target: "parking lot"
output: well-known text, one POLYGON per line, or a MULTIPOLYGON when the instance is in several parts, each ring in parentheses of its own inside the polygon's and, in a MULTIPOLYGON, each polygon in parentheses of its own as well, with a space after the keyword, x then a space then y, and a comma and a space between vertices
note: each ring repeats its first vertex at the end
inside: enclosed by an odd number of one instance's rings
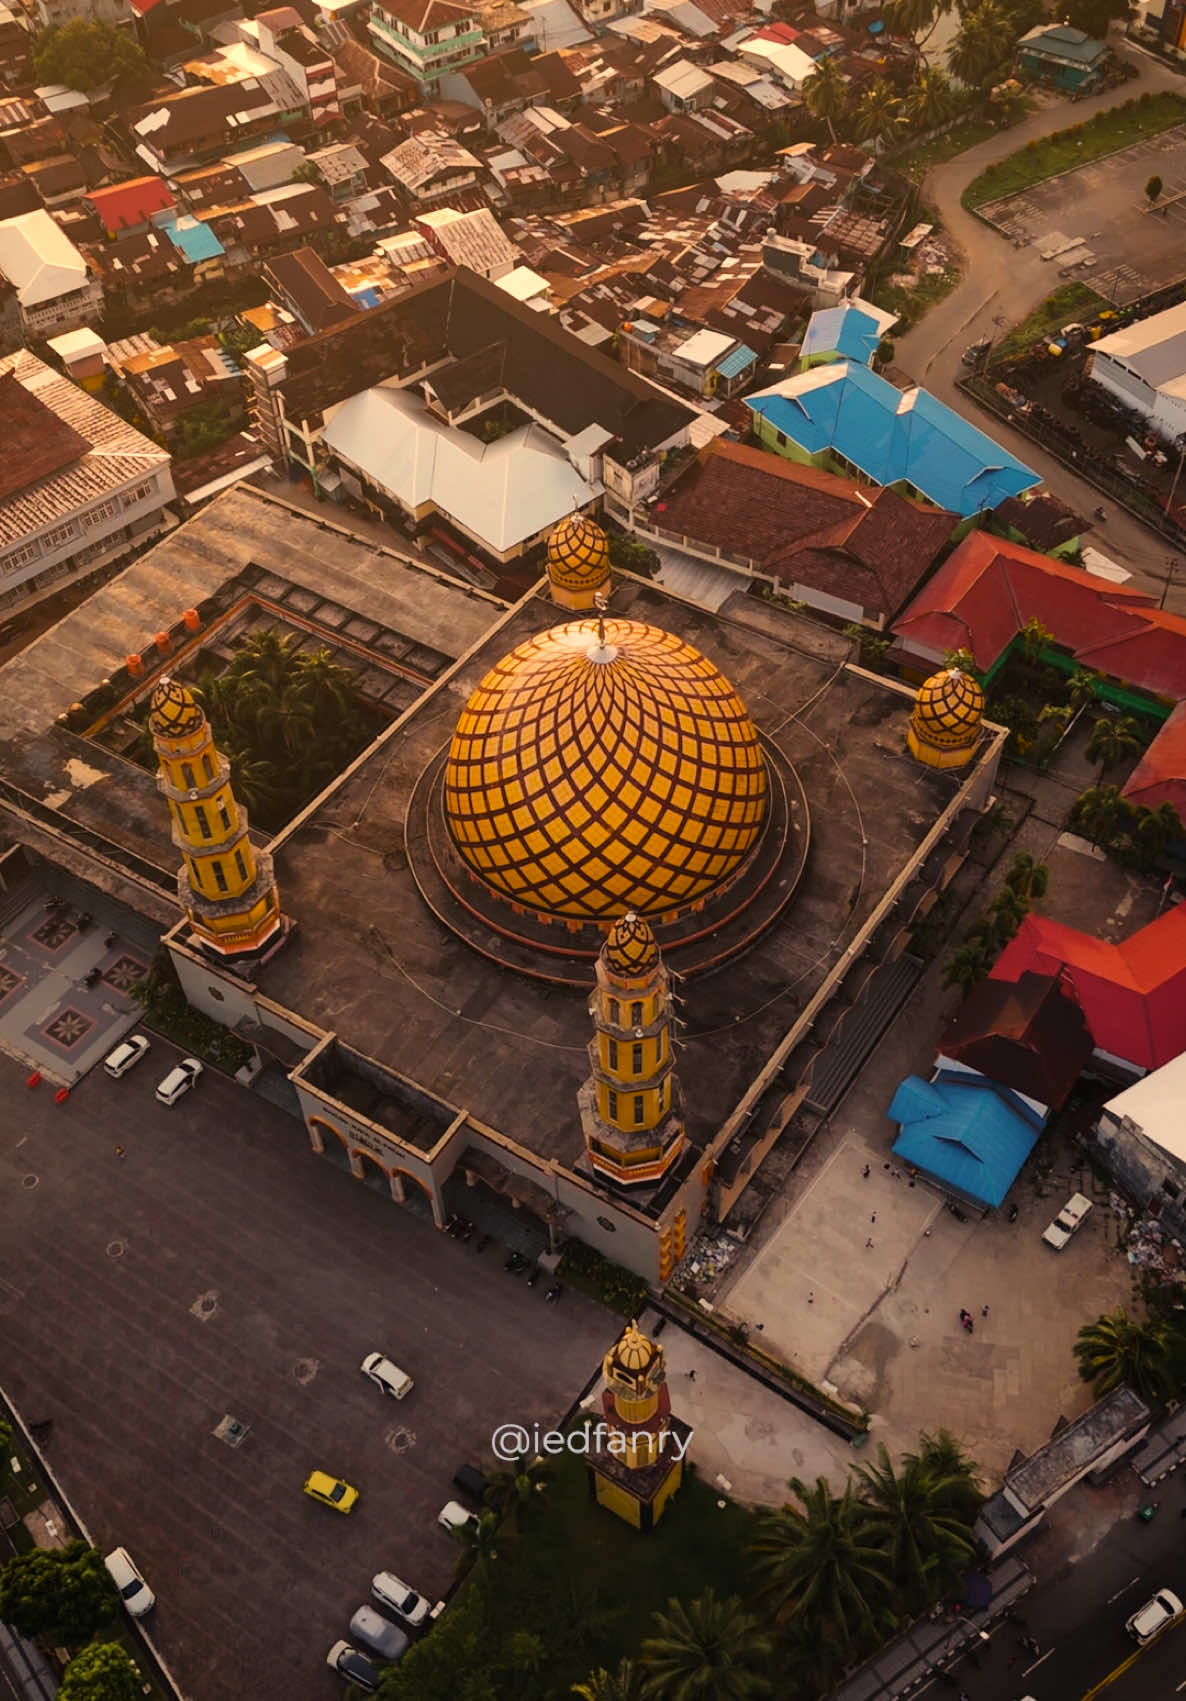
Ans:
POLYGON ((1059 245, 1054 238, 1081 238, 1094 259, 1068 272, 1066 262, 1077 257, 1074 249, 1047 262, 1050 292, 1072 275, 1115 303, 1126 303, 1180 278, 1186 268, 1186 198, 1177 198, 1186 188, 1186 126, 1180 126, 981 207, 981 215, 1014 241, 1044 253, 1059 245), (1163 193, 1155 211, 1148 211, 1143 188, 1154 174, 1163 178, 1163 193))
POLYGON ((480 1255, 311 1154, 301 1124, 213 1072, 171 1111, 156 1105, 152 1091, 178 1054, 157 1040, 149 1056, 121 1082, 92 1072, 59 1107, 46 1086, 28 1091, 19 1065, 0 1057, 0 1090, 10 1108, 0 1135, 4 1233, 0 1243, 0 1376, 28 1420, 54 1419, 49 1458, 99 1544, 126 1544, 159 1598, 151 1627, 191 1701, 314 1701, 344 1693, 324 1659, 378 1570, 390 1569, 435 1600, 448 1588, 458 1550, 435 1521, 462 1461, 488 1463, 488 1436, 499 1421, 551 1422, 567 1409, 617 1331, 613 1317, 569 1290, 556 1306, 505 1273, 496 1244, 480 1255), (361 1490, 357 1508, 346 1518, 302 1495, 302 1482, 313 1467, 342 1476, 361 1490), (416 1380, 406 1401, 387 1401, 358 1371, 364 1354, 385 1351, 416 1380), (237 1447, 213 1433, 228 1414, 247 1430, 237 1447))

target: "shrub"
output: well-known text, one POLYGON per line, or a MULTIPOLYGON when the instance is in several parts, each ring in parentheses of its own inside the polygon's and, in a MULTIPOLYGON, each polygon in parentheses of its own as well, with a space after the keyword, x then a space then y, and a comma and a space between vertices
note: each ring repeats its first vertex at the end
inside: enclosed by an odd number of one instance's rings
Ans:
POLYGON ((572 1240, 566 1246, 556 1273, 621 1315, 632 1318, 637 1317, 649 1297, 647 1285, 643 1279, 606 1258, 593 1248, 578 1240, 572 1240))

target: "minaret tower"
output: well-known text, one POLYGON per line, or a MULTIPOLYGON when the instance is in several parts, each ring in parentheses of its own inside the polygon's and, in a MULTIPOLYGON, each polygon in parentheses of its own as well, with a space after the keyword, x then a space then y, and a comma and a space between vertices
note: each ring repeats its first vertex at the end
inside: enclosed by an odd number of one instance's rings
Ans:
POLYGON ((685 1146, 682 1095, 675 1072, 672 1039, 673 1014, 668 976, 653 932, 645 919, 631 912, 615 923, 596 962, 596 986, 588 1005, 596 1030, 588 1050, 592 1073, 581 1088, 578 1099, 588 1162, 598 1180, 619 1188, 653 1187, 663 1179, 685 1146))
POLYGON ((590 1487, 596 1501, 641 1530, 651 1530, 682 1481, 683 1461, 692 1433, 690 1426, 672 1415, 663 1348, 642 1334, 633 1320, 603 1360, 602 1423, 597 1433, 599 1445, 590 1451, 588 1467, 590 1487))
POLYGON ((257 958, 279 943, 286 925, 279 906, 270 855, 254 848, 249 838, 247 814, 233 796, 228 760, 216 750, 208 720, 188 689, 166 676, 157 683, 151 698, 149 724, 159 762, 158 787, 169 803, 173 841, 184 856, 178 875, 178 899, 190 922, 194 941, 214 958, 226 961, 257 958))
POLYGON ((577 513, 570 516, 555 527, 550 536, 547 547, 547 567, 551 600, 564 609, 588 612, 597 607, 597 596, 607 596, 610 588, 611 568, 607 535, 602 527, 586 515, 577 513))

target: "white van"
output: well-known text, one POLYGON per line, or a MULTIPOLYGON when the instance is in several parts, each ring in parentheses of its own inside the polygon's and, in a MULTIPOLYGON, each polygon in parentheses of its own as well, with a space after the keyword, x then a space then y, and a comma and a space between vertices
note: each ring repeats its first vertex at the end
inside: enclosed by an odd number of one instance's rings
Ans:
POLYGON ((1093 1209, 1092 1200, 1077 1192, 1069 1199, 1053 1222, 1049 1225, 1042 1237, 1044 1243, 1060 1251, 1065 1247, 1093 1209))

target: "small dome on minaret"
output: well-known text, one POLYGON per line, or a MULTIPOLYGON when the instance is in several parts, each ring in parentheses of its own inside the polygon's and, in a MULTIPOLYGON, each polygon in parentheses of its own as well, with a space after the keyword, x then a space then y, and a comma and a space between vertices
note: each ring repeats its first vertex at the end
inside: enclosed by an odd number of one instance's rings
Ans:
POLYGON ((593 609, 598 595, 608 591, 611 571, 607 534, 599 524, 585 514, 574 514, 558 524, 550 535, 547 547, 547 568, 552 599, 560 607, 585 611, 593 609))

